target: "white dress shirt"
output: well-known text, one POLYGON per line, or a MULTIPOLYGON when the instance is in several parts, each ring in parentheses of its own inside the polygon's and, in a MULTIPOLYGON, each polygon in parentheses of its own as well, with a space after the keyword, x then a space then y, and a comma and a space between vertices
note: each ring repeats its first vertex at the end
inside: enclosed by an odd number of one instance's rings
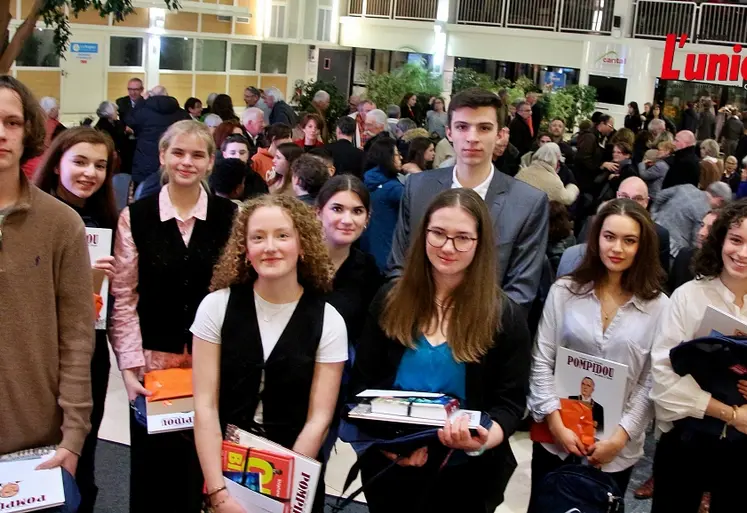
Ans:
MULTIPOLYGON (((624 406, 620 423, 631 439, 614 460, 601 468, 606 472, 616 472, 624 470, 636 463, 643 454, 645 431, 653 412, 649 393, 651 385, 650 355, 655 329, 670 299, 662 293, 655 299, 648 301, 633 297, 618 309, 607 330, 603 331, 601 304, 593 289, 585 293, 575 293, 570 290, 576 284, 569 278, 561 278, 550 289, 539 326, 532 361, 528 407, 535 421, 540 422, 548 415, 560 408, 560 401, 555 389, 554 373, 557 348, 564 347, 593 356, 613 361, 628 366, 628 375, 624 406)), ((561 447, 553 444, 542 444, 548 451, 564 459, 569 455, 561 447)))
MULTIPOLYGON (((472 188, 475 192, 479 194, 483 200, 485 200, 489 186, 494 176, 495 170, 494 166, 491 163, 491 171, 486 180, 480 184, 472 188)), ((457 175, 457 166, 454 166, 453 171, 452 189, 455 188, 465 188, 459 181, 457 175)))
POLYGON ((673 428, 673 421, 689 417, 702 419, 711 397, 711 393, 703 391, 691 375, 680 376, 673 370, 669 356, 670 350, 682 342, 693 339, 708 306, 711 305, 747 322, 747 302, 741 309, 734 304, 735 296, 722 282, 720 278, 691 280, 675 290, 656 336, 652 353, 652 372, 654 381, 650 397, 655 401, 657 428, 662 432, 668 432, 673 428))

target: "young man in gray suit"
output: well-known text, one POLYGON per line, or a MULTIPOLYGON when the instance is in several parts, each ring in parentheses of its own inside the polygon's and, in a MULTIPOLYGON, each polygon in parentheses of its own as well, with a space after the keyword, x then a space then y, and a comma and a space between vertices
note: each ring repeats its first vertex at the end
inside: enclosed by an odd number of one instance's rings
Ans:
POLYGON ((454 96, 449 106, 447 136, 453 143, 456 154, 456 166, 411 175, 406 182, 389 261, 389 275, 397 275, 401 273, 411 236, 416 230, 432 198, 442 191, 451 188, 470 187, 485 200, 491 214, 497 243, 499 271, 504 291, 516 302, 529 310, 538 290, 547 246, 549 206, 546 194, 495 169, 491 161, 494 146, 499 139, 508 138, 508 129, 499 130, 498 113, 501 102, 495 94, 481 89, 468 89, 454 96))

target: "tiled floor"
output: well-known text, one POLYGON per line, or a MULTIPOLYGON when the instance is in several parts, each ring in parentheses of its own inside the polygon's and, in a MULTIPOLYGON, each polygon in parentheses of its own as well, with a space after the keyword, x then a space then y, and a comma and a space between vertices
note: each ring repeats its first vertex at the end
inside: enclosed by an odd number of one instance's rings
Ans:
MULTIPOLYGON (((497 509, 496 513, 526 513, 529 498, 530 482, 531 443, 527 433, 520 432, 510 440, 518 465, 506 491, 505 502, 497 509)), ((104 418, 99 435, 103 439, 123 444, 129 445, 128 403, 120 372, 117 369, 116 362, 112 356, 112 368, 104 418)), ((348 471, 355 459, 355 454, 349 445, 339 441, 329 463, 326 476, 327 493, 331 495, 340 495, 348 471)), ((635 513, 648 511, 648 504, 639 502, 634 507, 635 513)), ((644 471, 638 479, 634 479, 631 488, 646 477, 644 471)), ((359 478, 348 491, 355 490, 360 486, 359 478)), ((366 500, 359 496, 359 500, 366 500)))

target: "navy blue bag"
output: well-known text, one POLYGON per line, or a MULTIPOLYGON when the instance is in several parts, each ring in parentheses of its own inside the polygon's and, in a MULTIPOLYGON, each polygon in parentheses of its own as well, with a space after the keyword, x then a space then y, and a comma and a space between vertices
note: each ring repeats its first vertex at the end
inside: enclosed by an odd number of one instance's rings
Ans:
MULTIPOLYGON (((747 337, 727 337, 713 331, 710 336, 683 342, 670 351, 670 358, 673 369, 679 376, 691 375, 703 390, 711 393, 712 397, 728 405, 742 406, 747 402, 737 389, 737 381, 747 379, 747 337)), ((686 431, 694 431, 721 436, 724 426, 724 422, 712 417, 707 416, 702 419, 689 417, 674 422, 686 431)), ((744 435, 734 429, 727 429, 726 438, 732 440, 743 439, 744 435)))
POLYGON ((541 485, 532 513, 624 513, 623 499, 617 483, 610 477, 599 469, 588 465, 578 464, 574 465, 566 465, 548 474, 541 485))

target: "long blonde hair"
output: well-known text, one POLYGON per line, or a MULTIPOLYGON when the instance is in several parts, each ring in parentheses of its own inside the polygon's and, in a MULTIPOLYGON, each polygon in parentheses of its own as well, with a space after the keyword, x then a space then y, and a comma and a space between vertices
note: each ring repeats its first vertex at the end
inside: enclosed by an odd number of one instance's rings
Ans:
POLYGON ((300 243, 302 254, 297 264, 298 282, 305 288, 310 287, 320 293, 328 292, 331 288, 335 270, 323 239, 321 222, 309 207, 295 198, 283 195, 264 195, 248 201, 241 205, 234 221, 230 237, 214 269, 210 290, 214 291, 243 283, 253 283, 258 277, 256 272, 247 260, 247 234, 248 222, 255 211, 262 207, 279 207, 291 218, 300 243))
MULTIPOLYGON (((193 135, 198 137, 206 146, 209 159, 214 157, 216 153, 216 145, 212 135, 206 125, 200 122, 193 120, 183 120, 172 124, 160 138, 158 148, 160 154, 167 151, 176 137, 184 135, 193 135)), ((162 167, 158 170, 161 175, 161 182, 164 186, 168 181, 168 176, 165 169, 162 167)), ((209 176, 213 169, 212 165, 208 167, 205 177, 209 176)), ((207 182, 203 179, 203 185, 208 190, 207 182)))

